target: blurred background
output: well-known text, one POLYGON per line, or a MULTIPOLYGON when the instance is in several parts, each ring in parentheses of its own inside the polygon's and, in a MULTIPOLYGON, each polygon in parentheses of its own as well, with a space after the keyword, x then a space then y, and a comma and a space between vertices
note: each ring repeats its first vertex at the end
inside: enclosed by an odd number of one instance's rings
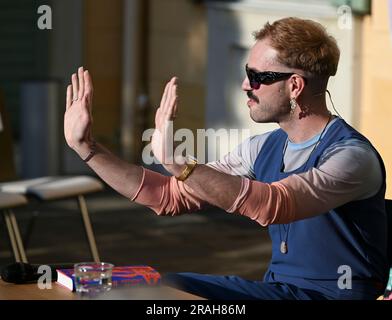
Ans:
MULTIPOLYGON (((267 124, 258 125, 250 121, 245 96, 241 89, 247 52, 253 43, 252 32, 261 28, 266 22, 289 16, 313 19, 323 24, 336 39, 341 50, 341 58, 337 75, 330 80, 329 87, 335 107, 345 120, 369 138, 382 155, 387 169, 387 185, 391 185, 392 140, 387 137, 392 133, 390 102, 392 98, 392 1, 386 0, 273 0, 214 1, 198 0, 0 0, 0 103, 4 107, 0 120, 0 181, 55 175, 94 174, 65 144, 62 125, 66 89, 72 73, 81 65, 90 70, 94 85, 94 135, 97 140, 128 161, 141 164, 141 154, 145 144, 142 140, 143 131, 153 127, 154 113, 166 83, 174 74, 180 78, 180 110, 174 127, 191 129, 214 128, 249 129, 251 134, 263 133, 277 126, 267 124)), ((233 273, 259 279, 269 260, 269 241, 265 231, 253 222, 215 210, 174 218, 156 217, 150 210, 131 203, 108 188, 103 192, 92 195, 87 200, 102 258, 117 263, 148 263, 162 271, 190 271, 216 273, 233 273)), ((27 254, 31 262, 76 261, 88 259, 80 224, 71 203, 64 201, 41 206, 32 205, 16 210, 22 234, 29 232, 27 254), (33 229, 30 216, 41 212, 33 229)), ((13 261, 5 232, 0 232, 0 263, 13 261)), ((387 188, 387 197, 392 197, 392 190, 387 188)), ((226 141, 231 149, 234 142, 226 141)))

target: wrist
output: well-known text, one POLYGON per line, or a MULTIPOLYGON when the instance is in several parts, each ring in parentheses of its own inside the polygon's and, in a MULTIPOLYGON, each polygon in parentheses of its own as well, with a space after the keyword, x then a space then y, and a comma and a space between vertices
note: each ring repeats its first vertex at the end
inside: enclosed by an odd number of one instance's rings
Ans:
POLYGON ((84 162, 87 162, 95 155, 97 147, 96 144, 95 140, 91 140, 91 141, 81 143, 79 146, 74 148, 74 150, 84 162))

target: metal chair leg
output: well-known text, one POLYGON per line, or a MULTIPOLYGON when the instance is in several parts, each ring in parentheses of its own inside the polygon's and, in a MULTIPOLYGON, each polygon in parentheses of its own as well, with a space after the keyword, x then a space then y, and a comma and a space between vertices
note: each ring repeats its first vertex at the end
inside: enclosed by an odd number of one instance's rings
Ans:
POLYGON ((11 210, 4 210, 4 213, 3 213, 11 245, 12 249, 15 259, 16 262, 23 262, 27 263, 27 260, 25 252, 21 238, 17 222, 15 216, 11 210))
POLYGON ((19 249, 19 252, 22 262, 26 263, 28 262, 27 259, 23 243, 21 235, 19 229, 17 221, 14 213, 9 208, 9 214, 11 225, 12 225, 16 241, 16 243, 19 249))
POLYGON ((90 248, 93 259, 96 262, 100 262, 100 260, 94 234, 90 220, 87 208, 86 202, 83 196, 79 194, 78 199, 79 209, 80 209, 85 229, 90 248))

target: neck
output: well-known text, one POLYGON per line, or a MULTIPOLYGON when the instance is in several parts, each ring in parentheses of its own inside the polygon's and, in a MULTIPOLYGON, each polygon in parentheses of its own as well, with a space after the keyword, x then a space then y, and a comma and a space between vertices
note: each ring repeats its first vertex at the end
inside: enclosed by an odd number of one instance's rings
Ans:
POLYGON ((293 115, 289 116, 287 121, 279 123, 280 127, 286 132, 290 141, 296 143, 300 143, 305 141, 320 133, 325 128, 332 118, 332 116, 326 108, 325 111, 318 113, 314 113, 310 114, 305 117, 300 117, 297 110, 293 115))

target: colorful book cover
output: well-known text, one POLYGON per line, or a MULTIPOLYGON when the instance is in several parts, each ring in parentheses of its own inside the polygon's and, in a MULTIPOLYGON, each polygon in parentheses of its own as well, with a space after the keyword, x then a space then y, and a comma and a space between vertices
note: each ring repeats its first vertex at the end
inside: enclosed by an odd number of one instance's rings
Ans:
MULTIPOLYGON (((149 266, 141 265, 137 265, 133 266, 115 266, 112 271, 112 287, 116 287, 124 285, 138 285, 142 284, 149 285, 156 285, 160 283, 161 277, 159 273, 156 270, 149 266)), ((74 269, 57 269, 57 283, 69 289, 70 290, 75 291, 74 269)))

